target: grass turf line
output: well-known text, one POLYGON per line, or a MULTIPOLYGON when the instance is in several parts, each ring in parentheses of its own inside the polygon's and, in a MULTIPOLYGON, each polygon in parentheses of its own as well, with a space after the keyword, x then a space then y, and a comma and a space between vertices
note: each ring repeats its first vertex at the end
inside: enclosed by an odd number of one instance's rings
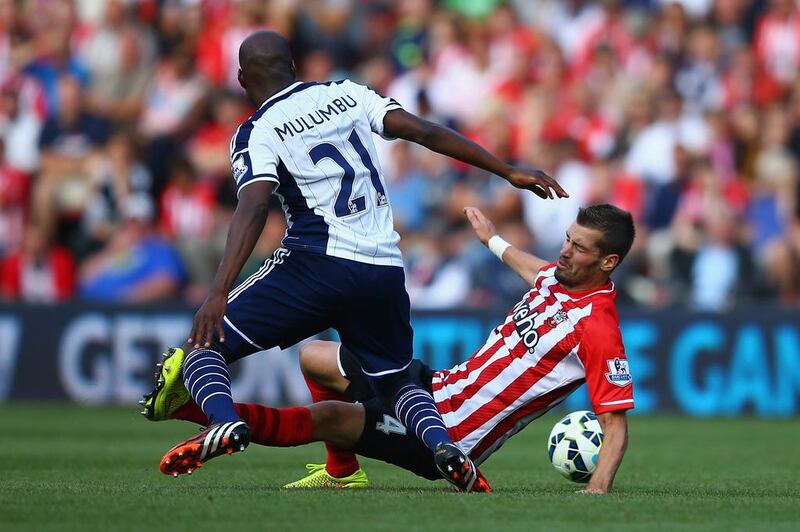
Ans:
POLYGON ((496 492, 488 496, 453 494, 444 481, 432 483, 377 461, 362 460, 373 488, 362 491, 282 491, 279 486, 305 475, 304 463, 324 460, 322 444, 289 449, 270 449, 252 445, 246 453, 212 461, 194 475, 175 479, 159 474, 157 461, 171 445, 195 432, 194 425, 178 422, 148 423, 132 409, 36 405, 7 405, 0 407, 0 494, 0 530, 136 530, 168 528, 173 531, 215 527, 269 530, 490 530, 501 526, 504 530, 563 529, 612 530, 796 530, 800 528, 800 496, 798 486, 797 422, 790 420, 725 419, 692 419, 677 417, 633 417, 630 421, 630 447, 618 476, 616 493, 607 497, 586 497, 573 494, 580 486, 562 479, 549 466, 545 449, 546 437, 556 417, 538 420, 509 442, 482 467, 496 492))

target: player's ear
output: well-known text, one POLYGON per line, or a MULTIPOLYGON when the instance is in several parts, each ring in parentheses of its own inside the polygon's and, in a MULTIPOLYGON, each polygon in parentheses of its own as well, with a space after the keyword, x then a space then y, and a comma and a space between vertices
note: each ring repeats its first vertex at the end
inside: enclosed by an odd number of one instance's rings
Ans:
POLYGON ((620 258, 618 254, 611 254, 604 256, 601 260, 600 268, 603 272, 610 273, 618 264, 620 258))
POLYGON ((290 71, 293 78, 296 78, 296 66, 294 60, 292 59, 289 66, 290 71))
POLYGON ((242 88, 246 90, 246 87, 243 76, 243 72, 241 68, 239 68, 237 74, 237 78, 239 83, 242 88))

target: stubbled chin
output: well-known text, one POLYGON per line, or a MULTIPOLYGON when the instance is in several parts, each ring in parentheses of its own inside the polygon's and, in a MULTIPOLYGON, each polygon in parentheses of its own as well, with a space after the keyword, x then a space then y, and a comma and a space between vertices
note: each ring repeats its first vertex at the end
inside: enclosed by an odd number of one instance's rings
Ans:
POLYGON ((573 284, 568 276, 565 276, 565 270, 561 269, 557 266, 555 271, 554 276, 559 283, 564 286, 568 288, 572 286, 573 284))

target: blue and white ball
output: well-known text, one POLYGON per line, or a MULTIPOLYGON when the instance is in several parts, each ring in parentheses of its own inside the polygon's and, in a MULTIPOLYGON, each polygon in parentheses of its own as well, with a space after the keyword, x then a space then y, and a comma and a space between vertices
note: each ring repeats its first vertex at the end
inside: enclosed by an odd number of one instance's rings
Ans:
POLYGON ((554 468, 565 477, 575 482, 588 482, 596 468, 597 461, 603 438, 603 432, 600 424, 593 412, 584 410, 570 413, 556 423, 551 432, 548 441, 548 451, 551 462, 554 468))

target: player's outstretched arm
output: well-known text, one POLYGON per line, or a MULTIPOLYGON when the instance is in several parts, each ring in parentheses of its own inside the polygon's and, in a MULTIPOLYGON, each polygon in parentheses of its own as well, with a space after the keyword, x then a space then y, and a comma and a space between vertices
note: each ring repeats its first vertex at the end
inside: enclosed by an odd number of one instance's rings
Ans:
POLYGON ((268 214, 269 198, 276 184, 269 181, 259 181, 242 188, 239 196, 239 200, 230 225, 223 257, 218 268, 207 298, 196 314, 188 342, 196 347, 204 346, 209 347, 216 330, 221 341, 224 342, 223 317, 226 311, 228 294, 230 289, 253 250, 264 228, 268 214))
POLYGON ((585 489, 578 492, 589 494, 605 494, 611 490, 614 478, 627 447, 628 437, 626 411, 614 411, 598 414, 598 419, 603 429, 603 443, 598 458, 597 467, 585 489))
POLYGON ((383 122, 385 135, 412 141, 429 149, 493 173, 505 179, 515 187, 532 191, 542 198, 568 197, 567 193, 549 176, 543 171, 536 169, 529 170, 517 169, 500 160, 477 144, 450 129, 420 118, 401 109, 397 109, 387 112, 383 122))
POLYGON ((535 256, 515 248, 500 238, 493 223, 478 209, 473 207, 466 207, 464 211, 476 234, 480 241, 489 248, 507 265, 527 283, 532 287, 539 270, 548 262, 535 256))

